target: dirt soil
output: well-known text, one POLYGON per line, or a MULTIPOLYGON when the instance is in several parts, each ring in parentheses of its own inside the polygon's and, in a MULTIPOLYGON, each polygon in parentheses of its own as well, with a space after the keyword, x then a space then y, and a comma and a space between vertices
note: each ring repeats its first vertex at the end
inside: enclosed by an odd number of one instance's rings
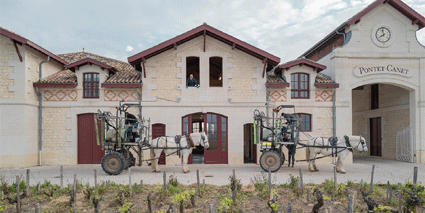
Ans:
MULTIPOLYGON (((200 196, 197 192, 197 184, 187 185, 180 184, 170 176, 165 195, 162 193, 163 185, 135 185, 130 196, 128 185, 119 185, 112 183, 101 183, 97 188, 79 185, 75 204, 76 212, 94 212, 93 198, 99 198, 99 212, 149 212, 148 202, 151 203, 152 212, 166 212, 171 209, 175 212, 179 212, 181 199, 184 212, 208 212, 209 205, 213 204, 216 212, 272 212, 272 208, 267 205, 270 195, 266 178, 260 177, 253 180, 252 184, 243 186, 236 182, 236 201, 233 203, 230 183, 226 186, 200 185, 200 196)), ((331 180, 318 185, 309 184, 303 186, 303 194, 301 190, 300 185, 295 177, 290 184, 273 185, 272 193, 276 198, 277 212, 286 212, 290 202, 293 212, 312 212, 313 206, 319 202, 313 190, 318 189, 323 193, 324 203, 318 212, 347 212, 348 194, 357 194, 354 204, 354 212, 368 212, 366 203, 363 199, 361 191, 368 191, 368 184, 362 183, 355 183, 339 184, 336 190, 331 180)), ((22 197, 22 212, 34 212, 35 204, 39 202, 41 212, 72 212, 68 186, 60 191, 58 186, 46 183, 40 186, 40 190, 35 186, 30 189, 31 196, 22 197), (52 187, 54 192, 51 197, 52 187)), ((387 204, 387 185, 373 186, 373 191, 370 196, 375 203, 389 211, 398 209, 396 195, 394 191, 392 201, 387 204)), ((5 192, 5 199, 0 200, 0 212, 16 212, 16 204, 10 204, 8 199, 14 199, 13 186, 2 185, 0 189, 5 192)), ((418 212, 425 212, 423 208, 418 207, 418 212)), ((383 210, 375 212, 387 212, 383 210)))

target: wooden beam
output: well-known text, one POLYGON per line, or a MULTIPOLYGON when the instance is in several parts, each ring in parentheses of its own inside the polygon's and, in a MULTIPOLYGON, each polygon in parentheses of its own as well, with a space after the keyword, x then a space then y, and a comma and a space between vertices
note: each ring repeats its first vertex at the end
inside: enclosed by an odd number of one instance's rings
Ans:
POLYGON ((174 49, 177 50, 177 46, 176 42, 172 45, 174 45, 174 49))
POLYGON ((232 50, 234 50, 236 46, 236 43, 233 43, 232 48, 232 50))
POLYGON ((204 45, 203 50, 205 53, 206 49, 206 30, 204 30, 203 33, 204 41, 204 45))
POLYGON ((146 73, 145 64, 146 62, 144 57, 142 57, 142 63, 144 75, 144 78, 146 78, 146 73))
POLYGON ((13 43, 16 51, 21 62, 23 61, 23 59, 21 55, 18 46, 17 48, 17 44, 16 40, 11 39, 11 40, 13 43))
POLYGON ((265 74, 267 62, 267 58, 266 57, 263 61, 263 65, 264 63, 262 78, 266 77, 265 76, 265 74))
POLYGON ((416 19, 412 21, 412 25, 414 25, 418 23, 419 21, 420 20, 416 19))

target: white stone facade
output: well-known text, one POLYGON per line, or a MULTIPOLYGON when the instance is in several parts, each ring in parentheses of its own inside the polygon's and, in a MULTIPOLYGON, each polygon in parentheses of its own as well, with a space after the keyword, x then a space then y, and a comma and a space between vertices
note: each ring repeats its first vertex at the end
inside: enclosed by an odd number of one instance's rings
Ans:
MULTIPOLYGON (((294 66, 281 72, 283 76, 290 84, 291 74, 298 73, 309 74, 309 99, 292 99, 290 87, 266 87, 267 76, 263 77, 264 64, 262 60, 209 36, 199 36, 149 58, 142 66, 146 68, 142 88, 109 88, 99 87, 99 98, 84 98, 82 81, 84 73, 98 73, 100 77, 99 82, 104 82, 108 77, 108 71, 95 65, 84 65, 75 71, 78 82, 77 87, 47 87, 39 88, 43 96, 42 121, 43 126, 42 151, 39 153, 38 134, 38 97, 33 83, 38 80, 40 62, 46 60, 46 55, 28 46, 17 45, 23 58, 21 63, 12 41, 1 34, 0 69, 0 117, 1 121, 0 154, 1 167, 21 167, 39 165, 74 165, 78 163, 78 114, 95 113, 99 110, 115 112, 115 108, 120 100, 133 101, 138 100, 138 90, 142 98, 142 116, 150 119, 150 124, 165 124, 167 136, 182 135, 182 117, 197 113, 215 113, 227 117, 228 164, 236 165, 244 163, 244 129, 244 125, 253 123, 253 112, 257 109, 265 112, 267 96, 270 102, 270 109, 282 105, 295 105, 297 113, 307 114, 311 116, 311 130, 301 135, 301 141, 306 142, 309 136, 331 137, 333 132, 333 114, 332 107, 334 98, 336 103, 336 136, 352 135, 361 135, 371 142, 370 118, 381 117, 381 137, 382 159, 396 159, 395 152, 396 148, 395 135, 409 125, 414 127, 411 143, 414 147, 414 162, 425 164, 425 49, 416 39, 417 25, 389 4, 381 4, 362 17, 360 22, 345 28, 346 40, 344 46, 334 49, 316 61, 328 68, 320 72, 331 77, 339 86, 334 95, 334 89, 314 85, 318 71, 308 66, 294 66), (199 57, 199 88, 192 87, 186 88, 186 57, 199 57), (210 57, 222 57, 222 87, 209 87, 209 61, 210 57), (374 83, 379 85, 379 108, 371 109, 371 87, 374 83), (384 43, 377 41, 376 32, 381 27, 385 27, 391 31, 391 39, 384 43)), ((51 59, 48 63, 43 64, 43 78, 64 69, 62 64, 51 59)), ((167 165, 181 164, 179 157, 167 157, 167 165)), ((304 149, 298 149, 295 159, 305 159, 304 149)), ((260 146, 257 146, 257 163, 261 155, 260 146)), ((330 162, 331 158, 323 158, 321 162, 330 162)), ((344 162, 352 163, 352 155, 344 162)), ((362 156, 371 156, 370 151, 362 156)), ((137 109, 132 109, 133 113, 137 114, 137 109)))
POLYGON ((389 159, 396 159, 396 134, 410 125, 414 126, 414 136, 411 142, 414 146, 414 162, 425 163, 424 145, 425 131, 424 121, 425 79, 425 48, 417 41, 416 36, 418 25, 412 24, 412 21, 388 4, 381 4, 364 16, 358 24, 354 24, 345 30, 345 33, 351 33, 351 38, 346 45, 337 48, 316 62, 328 66, 324 72, 341 85, 336 94, 337 118, 336 127, 337 135, 348 134, 361 134, 370 142, 370 129, 369 118, 381 117, 382 157, 389 159), (379 84, 379 108, 371 110, 370 84, 379 84), (387 27, 391 33, 391 39, 383 45, 376 41, 376 30, 381 27, 387 27))

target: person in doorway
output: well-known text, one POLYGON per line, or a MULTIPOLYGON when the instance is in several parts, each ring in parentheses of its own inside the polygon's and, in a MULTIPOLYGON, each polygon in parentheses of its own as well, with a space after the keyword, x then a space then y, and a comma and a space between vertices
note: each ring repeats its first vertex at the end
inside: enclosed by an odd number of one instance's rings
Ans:
POLYGON ((186 87, 192 86, 190 87, 194 86, 199 87, 199 85, 198 85, 196 80, 193 76, 193 74, 190 74, 190 76, 187 80, 186 85, 186 87))

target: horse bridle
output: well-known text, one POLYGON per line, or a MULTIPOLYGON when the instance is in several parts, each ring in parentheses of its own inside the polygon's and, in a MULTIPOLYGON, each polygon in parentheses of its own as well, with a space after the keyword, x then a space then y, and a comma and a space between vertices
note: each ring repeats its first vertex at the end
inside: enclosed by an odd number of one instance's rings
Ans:
POLYGON ((357 149, 361 143, 362 146, 362 150, 361 153, 365 153, 368 151, 365 151, 365 141, 361 138, 363 137, 359 136, 360 138, 359 142, 360 141, 357 145, 357 149))
POLYGON ((206 145, 204 144, 209 143, 207 139, 206 141, 205 138, 202 134, 201 136, 201 138, 203 145, 204 148, 205 146, 206 145))

